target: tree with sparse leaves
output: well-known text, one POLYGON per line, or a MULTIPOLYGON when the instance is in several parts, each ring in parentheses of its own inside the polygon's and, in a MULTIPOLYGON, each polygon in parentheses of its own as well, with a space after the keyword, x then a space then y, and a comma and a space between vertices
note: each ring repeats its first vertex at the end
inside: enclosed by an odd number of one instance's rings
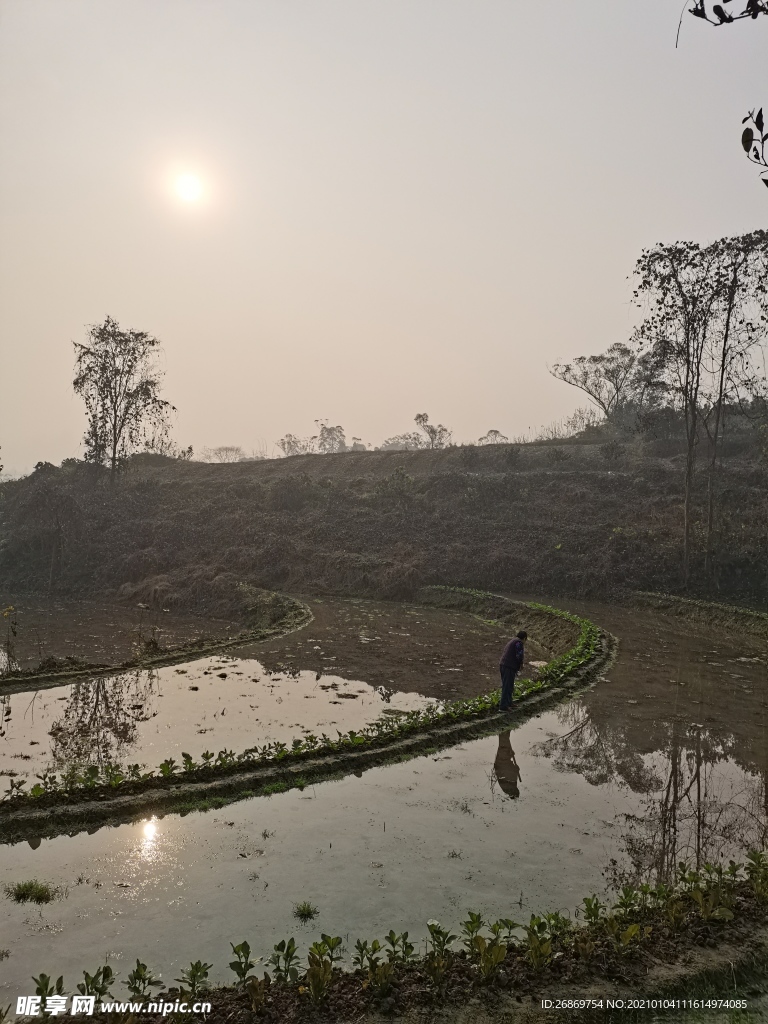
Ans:
POLYGON ((424 434, 427 442, 425 446, 431 449, 438 449, 447 447, 451 440, 452 436, 452 432, 448 428, 441 424, 434 425, 429 423, 429 416, 425 413, 420 413, 415 416, 414 420, 417 426, 424 434))
POLYGON ((686 585, 689 579, 693 533, 693 491, 699 445, 704 436, 709 440, 708 497, 706 532, 706 567, 711 563, 714 508, 714 485, 727 408, 764 393, 765 376, 755 368, 754 357, 764 342, 768 312, 768 232, 758 231, 743 236, 723 239, 704 247, 692 242, 663 243, 644 251, 637 263, 635 299, 646 311, 634 337, 638 348, 651 358, 673 404, 683 417, 686 437, 683 574, 686 585))
POLYGON ((509 438, 496 429, 490 429, 487 434, 479 438, 477 442, 478 445, 486 445, 503 444, 508 442, 509 438))
POLYGON ((74 343, 76 353, 74 390, 85 401, 88 423, 85 438, 85 460, 93 464, 109 467, 111 481, 129 456, 145 447, 150 449, 168 434, 170 414, 175 408, 160 396, 162 372, 156 364, 162 348, 159 340, 142 331, 122 330, 116 321, 107 316, 105 322, 89 327, 87 344, 74 343))

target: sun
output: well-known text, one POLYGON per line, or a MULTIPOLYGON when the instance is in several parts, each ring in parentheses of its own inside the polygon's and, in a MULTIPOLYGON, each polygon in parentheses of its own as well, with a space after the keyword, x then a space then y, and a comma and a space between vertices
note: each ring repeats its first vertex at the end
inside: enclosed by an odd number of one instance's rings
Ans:
POLYGON ((192 203, 199 201, 203 193, 203 183, 196 175, 187 173, 181 175, 176 178, 174 186, 177 197, 185 202, 192 203))

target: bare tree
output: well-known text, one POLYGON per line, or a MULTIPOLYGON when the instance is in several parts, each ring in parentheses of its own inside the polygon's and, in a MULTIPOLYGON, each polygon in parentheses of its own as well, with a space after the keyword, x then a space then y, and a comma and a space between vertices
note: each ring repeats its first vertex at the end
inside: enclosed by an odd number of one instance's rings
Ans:
POLYGON ((687 587, 690 574, 692 528, 692 503, 697 451, 702 420, 702 404, 705 388, 705 355, 719 316, 722 287, 717 250, 713 247, 702 248, 694 242, 679 242, 669 245, 660 244, 642 253, 635 270, 638 283, 634 293, 637 303, 646 307, 647 316, 635 333, 638 345, 650 352, 657 365, 662 367, 671 393, 683 415, 686 437, 686 456, 684 505, 683 579, 687 587))
POLYGON ((380 450, 417 450, 427 447, 426 438, 421 434, 414 432, 406 432, 406 433, 395 435, 383 441, 380 450))
POLYGON ((150 446, 169 432, 169 414, 175 408, 160 396, 162 373, 156 363, 161 350, 160 341, 145 332, 121 329, 115 320, 107 316, 104 323, 89 327, 89 344, 74 343, 76 358, 73 388, 84 400, 88 418, 88 425, 84 440, 86 462, 109 466, 112 481, 127 457, 142 447, 150 446))
POLYGON ((433 449, 441 449, 447 447, 451 440, 452 436, 452 432, 448 428, 441 424, 436 425, 430 424, 428 414, 424 413, 420 413, 415 416, 414 420, 418 427, 426 437, 426 447, 433 449))
POLYGON ((712 246, 717 258, 717 280, 720 287, 719 313, 714 330, 710 331, 704 356, 705 362, 707 409, 702 421, 709 440, 710 452, 708 471, 705 570, 710 573, 712 567, 716 477, 727 408, 749 398, 758 397, 764 388, 765 380, 754 368, 752 356, 764 340, 766 313, 766 281, 768 277, 768 232, 758 231, 742 236, 722 239, 712 246))
POLYGON ((289 433, 276 442, 285 457, 311 453, 316 451, 316 437, 308 438, 303 439, 295 435, 289 433))
POLYGON ((571 363, 554 365, 550 372, 555 377, 583 391, 594 404, 608 417, 619 407, 627 401, 632 393, 634 374, 638 359, 638 354, 626 345, 616 341, 604 354, 578 357, 571 363))
POLYGON ((234 463, 242 461, 246 458, 246 454, 242 446, 226 445, 213 448, 204 448, 199 460, 210 463, 234 463))

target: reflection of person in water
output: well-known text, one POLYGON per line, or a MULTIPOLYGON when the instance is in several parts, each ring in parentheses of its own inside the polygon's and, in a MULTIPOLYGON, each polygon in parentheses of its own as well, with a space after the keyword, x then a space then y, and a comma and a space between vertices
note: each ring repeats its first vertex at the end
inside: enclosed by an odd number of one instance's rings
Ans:
POLYGON ((494 772, 500 787, 504 793, 513 799, 519 798, 520 793, 518 784, 521 779, 521 773, 516 761, 514 752, 511 746, 510 731, 506 731, 498 735, 499 745, 494 764, 494 772))

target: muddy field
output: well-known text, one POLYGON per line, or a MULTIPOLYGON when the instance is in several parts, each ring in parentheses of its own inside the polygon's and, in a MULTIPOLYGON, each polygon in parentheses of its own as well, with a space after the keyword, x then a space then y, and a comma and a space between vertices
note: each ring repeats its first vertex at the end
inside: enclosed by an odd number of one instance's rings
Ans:
MULTIPOLYGON (((362 680, 375 687, 385 687, 441 700, 456 699, 485 693, 499 685, 498 660, 504 646, 511 637, 510 632, 464 613, 413 605, 361 600, 307 599, 315 619, 309 627, 276 640, 243 649, 259 658, 268 670, 292 668, 323 674, 331 672, 344 678, 362 680)), ((534 662, 543 663, 553 655, 531 639, 526 646, 527 663, 520 678, 529 678, 536 672, 534 662)), ((527 624, 522 620, 513 630, 524 629, 527 624)))
MULTIPOLYGON (((63 658, 72 657, 89 664, 118 665, 136 656, 148 640, 153 639, 162 647, 184 646, 201 638, 225 638, 239 634, 244 627, 238 621, 194 615, 177 610, 164 611, 113 602, 14 599, 0 596, 0 611, 11 606, 15 609, 17 632, 14 639, 15 659, 21 669, 31 669, 48 657, 63 658)), ((10 616, 0 619, 0 645, 4 645, 10 626, 10 616)))

